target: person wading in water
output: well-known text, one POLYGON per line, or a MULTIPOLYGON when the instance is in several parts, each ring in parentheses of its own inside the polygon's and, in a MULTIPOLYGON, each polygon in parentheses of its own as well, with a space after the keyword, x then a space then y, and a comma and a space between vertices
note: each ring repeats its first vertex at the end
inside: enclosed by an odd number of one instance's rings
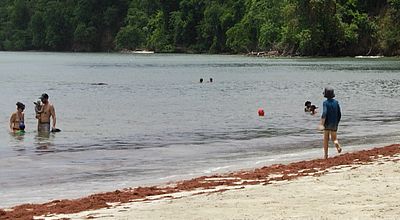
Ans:
POLYGON ((38 120, 38 131, 41 132, 50 132, 50 118, 52 118, 52 125, 51 130, 56 130, 56 115, 54 106, 48 101, 49 97, 46 93, 45 93, 41 95, 40 99, 43 104, 41 107, 41 109, 40 113, 35 116, 38 120))
POLYGON ((16 103, 17 109, 17 111, 12 114, 10 118, 10 123, 9 125, 12 132, 22 131, 23 132, 25 128, 24 119, 24 114, 23 112, 25 108, 25 106, 23 103, 19 102, 16 103))

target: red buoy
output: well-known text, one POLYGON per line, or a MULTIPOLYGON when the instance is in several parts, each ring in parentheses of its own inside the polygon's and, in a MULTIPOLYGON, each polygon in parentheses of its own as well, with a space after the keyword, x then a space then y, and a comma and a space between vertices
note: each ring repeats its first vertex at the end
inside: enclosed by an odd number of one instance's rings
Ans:
POLYGON ((259 108, 258 111, 258 115, 260 116, 264 116, 264 110, 261 108, 259 108))

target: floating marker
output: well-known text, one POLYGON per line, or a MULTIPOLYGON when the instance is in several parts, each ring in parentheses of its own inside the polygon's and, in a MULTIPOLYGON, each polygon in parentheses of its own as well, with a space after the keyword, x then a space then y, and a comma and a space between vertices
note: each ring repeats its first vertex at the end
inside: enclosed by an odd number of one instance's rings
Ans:
POLYGON ((264 116, 264 114, 265 114, 263 109, 261 108, 259 108, 258 111, 258 115, 260 116, 264 116))

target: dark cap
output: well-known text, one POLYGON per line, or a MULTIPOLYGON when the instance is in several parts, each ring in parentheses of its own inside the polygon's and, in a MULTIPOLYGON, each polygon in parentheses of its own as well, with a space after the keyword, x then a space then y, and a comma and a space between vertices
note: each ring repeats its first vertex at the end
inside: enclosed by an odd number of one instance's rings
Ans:
POLYGON ((49 98, 48 94, 44 93, 40 96, 42 97, 38 97, 42 100, 45 99, 47 99, 49 98))
POLYGON ((25 109, 25 105, 23 103, 19 102, 16 103, 18 109, 25 109))
POLYGON ((326 87, 323 93, 324 97, 330 99, 335 97, 334 89, 330 87, 326 87))

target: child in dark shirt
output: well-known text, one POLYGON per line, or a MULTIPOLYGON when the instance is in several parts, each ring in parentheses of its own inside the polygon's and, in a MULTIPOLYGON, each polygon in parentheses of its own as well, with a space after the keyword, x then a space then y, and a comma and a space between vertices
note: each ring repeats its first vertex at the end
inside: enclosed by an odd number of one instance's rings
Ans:
POLYGON ((319 128, 324 131, 323 148, 324 146, 324 158, 327 159, 328 157, 328 150, 329 138, 333 141, 338 153, 341 153, 342 149, 337 139, 337 131, 338 127, 341 117, 341 110, 339 104, 337 100, 333 99, 335 96, 333 88, 325 88, 324 93, 324 97, 328 99, 323 102, 323 110, 320 124, 319 128))

